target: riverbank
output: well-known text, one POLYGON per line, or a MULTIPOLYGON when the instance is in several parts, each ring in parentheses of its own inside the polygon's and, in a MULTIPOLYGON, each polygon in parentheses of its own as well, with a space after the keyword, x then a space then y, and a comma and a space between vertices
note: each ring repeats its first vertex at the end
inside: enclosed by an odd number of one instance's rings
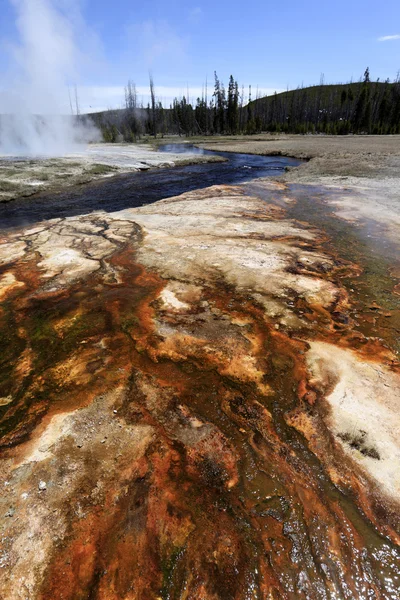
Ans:
POLYGON ((396 170, 400 165, 400 136, 370 136, 361 135, 343 136, 309 135, 261 134, 252 136, 231 136, 207 138, 195 138, 195 143, 208 150, 231 152, 241 152, 251 154, 289 156, 310 161, 301 166, 295 173, 291 174, 291 182, 316 183, 315 177, 362 177, 383 179, 387 177, 396 177, 396 170))
POLYGON ((57 193, 63 190, 113 176, 118 174, 179 166, 217 162, 223 162, 223 158, 210 155, 188 154, 183 155, 179 154, 158 152, 147 144, 92 144, 84 151, 74 153, 64 157, 42 158, 20 158, 0 156, 0 202, 7 202, 19 198, 27 198, 39 193, 57 193))
POLYGON ((345 136, 262 135, 251 137, 226 138, 219 140, 214 139, 206 142, 199 140, 201 147, 211 150, 266 155, 282 155, 308 160, 300 166, 290 170, 279 180, 289 183, 298 183, 312 185, 323 185, 340 192, 330 199, 337 206, 337 214, 350 220, 371 219, 387 227, 393 240, 400 240, 400 136, 345 136))

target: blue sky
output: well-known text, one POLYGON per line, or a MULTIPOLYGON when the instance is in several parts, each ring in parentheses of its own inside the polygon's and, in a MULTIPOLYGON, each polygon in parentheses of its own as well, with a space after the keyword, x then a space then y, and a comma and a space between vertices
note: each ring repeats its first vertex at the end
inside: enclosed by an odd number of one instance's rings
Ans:
MULTIPOLYGON (((129 77, 136 82, 140 94, 146 102, 148 71, 152 71, 159 97, 167 100, 176 93, 184 93, 189 86, 190 96, 198 96, 207 76, 211 87, 214 69, 226 83, 231 72, 245 87, 252 83, 254 95, 257 87, 270 93, 297 86, 318 83, 323 72, 326 82, 357 80, 369 65, 372 79, 394 78, 400 68, 400 0, 365 1, 355 0, 328 2, 321 0, 288 0, 281 2, 266 0, 254 0, 250 3, 224 0, 171 0, 166 1, 105 0, 29 0, 31 6, 36 2, 45 2, 61 7, 74 23, 75 41, 81 52, 76 77, 83 109, 117 107, 123 100, 123 87, 129 77), (384 41, 378 39, 386 36, 395 36, 384 41)), ((15 4, 28 0, 0 0, 0 33, 1 47, 0 76, 11 66, 8 45, 18 43, 20 35, 15 23, 15 4)))

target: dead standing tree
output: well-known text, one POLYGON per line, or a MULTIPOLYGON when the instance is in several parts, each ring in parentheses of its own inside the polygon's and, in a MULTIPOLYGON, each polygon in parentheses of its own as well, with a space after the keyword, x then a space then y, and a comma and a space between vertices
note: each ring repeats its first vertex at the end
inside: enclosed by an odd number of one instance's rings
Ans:
POLYGON ((125 102, 126 114, 124 126, 124 137, 125 141, 136 141, 139 136, 140 138, 140 121, 138 117, 137 94, 135 83, 130 80, 125 88, 125 102))
POLYGON ((152 125, 152 132, 155 138, 157 137, 156 118, 156 100, 155 95, 154 82, 152 74, 150 72, 149 76, 150 86, 151 105, 152 125))

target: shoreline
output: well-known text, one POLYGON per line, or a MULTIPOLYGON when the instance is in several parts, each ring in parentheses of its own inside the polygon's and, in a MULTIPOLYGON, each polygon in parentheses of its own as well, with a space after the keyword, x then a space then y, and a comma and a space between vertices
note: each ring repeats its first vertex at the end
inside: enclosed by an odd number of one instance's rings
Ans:
POLYGON ((12 160, 4 156, 0 156, 0 204, 24 198, 33 200, 36 195, 56 193, 65 191, 77 186, 82 186, 118 175, 137 172, 199 164, 225 162, 222 157, 207 155, 182 155, 171 153, 158 152, 150 147, 142 144, 91 144, 85 152, 78 153, 56 158, 51 157, 18 159, 12 160))
POLYGON ((298 167, 290 168, 276 180, 290 184, 321 185, 340 192, 331 200, 338 216, 354 222, 371 220, 386 227, 392 241, 400 243, 400 136, 301 136, 287 135, 261 140, 262 136, 255 136, 258 140, 241 139, 199 144, 202 148, 231 152, 242 152, 260 154, 280 153, 285 155, 308 160, 298 167))

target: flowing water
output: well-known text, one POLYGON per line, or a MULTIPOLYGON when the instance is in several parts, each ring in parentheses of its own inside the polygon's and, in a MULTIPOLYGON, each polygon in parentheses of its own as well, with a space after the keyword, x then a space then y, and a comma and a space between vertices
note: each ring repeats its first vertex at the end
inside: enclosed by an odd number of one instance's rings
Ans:
POLYGON ((199 153, 223 156, 227 162, 194 165, 118 175, 106 180, 102 180, 83 186, 79 186, 57 194, 49 193, 31 196, 29 200, 23 199, 0 205, 0 230, 15 227, 28 225, 39 221, 88 213, 99 210, 110 212, 133 207, 137 207, 193 190, 220 184, 240 184, 261 177, 278 176, 284 172, 286 168, 298 166, 302 161, 285 157, 274 157, 204 151, 189 145, 177 144, 169 144, 159 149, 166 152, 199 153))

